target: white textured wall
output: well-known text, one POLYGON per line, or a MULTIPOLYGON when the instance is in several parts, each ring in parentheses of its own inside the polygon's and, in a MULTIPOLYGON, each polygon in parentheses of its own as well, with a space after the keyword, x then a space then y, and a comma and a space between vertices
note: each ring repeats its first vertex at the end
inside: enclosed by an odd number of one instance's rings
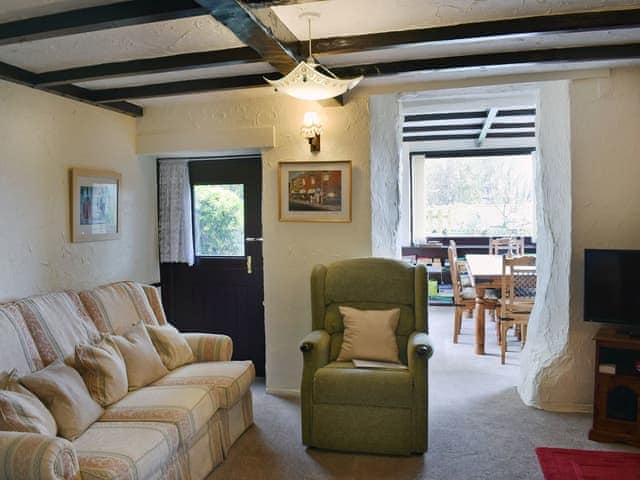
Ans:
MULTIPOLYGON (((185 135, 216 138, 215 131, 243 129, 275 126, 276 147, 263 149, 263 215, 265 290, 265 312, 267 353, 267 385, 270 391, 298 390, 302 365, 298 344, 302 337, 311 330, 309 278, 313 265, 351 257, 369 256, 371 252, 371 228, 368 103, 366 98, 352 98, 345 107, 323 108, 312 102, 305 102, 274 94, 253 98, 231 95, 229 99, 205 103, 178 104, 146 108, 144 117, 138 121, 138 138, 145 138, 145 148, 147 153, 154 149, 149 140, 157 132, 169 132, 176 140, 177 150, 183 150, 180 140, 181 132, 185 135), (326 161, 351 160, 353 164, 353 223, 287 223, 278 221, 277 192, 277 167, 279 161, 326 161), (310 154, 308 142, 298 134, 304 111, 317 110, 324 128, 321 153, 310 154)), ((248 148, 253 143, 250 129, 247 134, 238 148, 248 148)), ((235 148, 226 141, 218 148, 229 149, 235 148)), ((162 141, 162 150, 166 153, 171 147, 162 141)), ((207 148, 215 150, 216 145, 207 140, 207 148)), ((257 137, 253 140, 254 146, 259 147, 261 139, 257 137)))
POLYGON ((379 257, 399 258, 401 251, 399 227, 401 215, 401 194, 409 194, 401 191, 400 185, 401 173, 401 137, 402 123, 400 113, 400 103, 397 95, 378 95, 369 98, 371 144, 370 149, 371 166, 372 250, 373 255, 379 257))
POLYGON ((0 81, 0 252, 0 301, 58 289, 92 287, 102 283, 125 279, 144 281, 158 281, 156 237, 155 188, 155 166, 153 162, 141 163, 135 157, 135 121, 128 117, 23 87, 0 81), (121 205, 122 237, 118 240, 75 244, 70 242, 69 211, 69 167, 85 167, 116 170, 122 174, 121 205))
POLYGON ((640 87, 640 69, 613 69, 610 77, 572 81, 566 92, 545 87, 542 91, 540 111, 543 187, 543 220, 548 232, 539 226, 540 243, 538 252, 549 252, 541 255, 540 278, 543 302, 537 299, 530 334, 522 363, 524 376, 519 390, 524 402, 551 410, 589 411, 592 407, 594 347, 592 338, 600 325, 583 322, 583 257, 585 248, 640 249, 640 190, 637 183, 640 178, 640 87), (565 159, 568 144, 570 153, 570 168, 565 159), (570 184, 558 179, 571 178, 570 184))
POLYGON ((563 384, 568 369, 575 367, 568 346, 570 341, 569 322, 569 278, 571 255, 571 150, 569 81, 546 83, 540 90, 538 110, 538 145, 536 168, 536 202, 538 287, 535 305, 530 319, 527 341, 521 362, 522 377, 519 389, 521 397, 526 404, 553 410, 576 410, 570 395, 574 385, 563 384))

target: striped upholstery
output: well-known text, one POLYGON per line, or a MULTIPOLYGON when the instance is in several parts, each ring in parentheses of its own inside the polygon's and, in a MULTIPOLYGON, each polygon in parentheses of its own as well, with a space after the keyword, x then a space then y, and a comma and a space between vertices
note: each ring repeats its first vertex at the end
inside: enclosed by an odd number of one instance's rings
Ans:
POLYGON ((118 282, 82 292, 79 295, 91 318, 99 330, 104 333, 114 333, 119 335, 129 330, 131 326, 138 323, 142 320, 147 324, 158 325, 154 312, 141 285, 133 282, 118 282))
POLYGON ((156 322, 160 325, 166 325, 168 322, 162 304, 161 298, 161 294, 159 288, 153 286, 147 285, 141 285, 141 286, 145 293, 148 301, 154 313, 156 318, 156 322))
POLYGON ((46 436, 32 433, 2 432, 0 436, 0 456, 3 460, 0 478, 8 480, 23 480, 27 479, 50 480, 81 480, 79 464, 72 444, 67 440, 57 437, 46 436))
POLYGON ((190 346, 198 362, 225 361, 231 361, 233 349, 233 343, 230 337, 224 335, 197 333, 185 333, 183 334, 190 346))
POLYGON ((143 422, 96 422, 84 434, 73 442, 78 459, 83 480, 100 479, 156 479, 181 480, 187 478, 183 459, 179 453, 179 435, 175 426, 169 423, 143 422))
POLYGON ((7 373, 3 371, 0 375, 0 417, 0 431, 32 432, 44 435, 57 436, 57 423, 42 401, 18 382, 16 370, 7 373))
POLYGON ((74 357, 75 345, 81 343, 93 343, 99 338, 99 334, 90 318, 87 314, 77 294, 72 291, 48 293, 47 295, 30 297, 22 300, 17 303, 36 345, 44 364, 48 365, 57 359, 65 361, 74 357))
POLYGON ((123 398, 128 393, 128 380, 125 362, 119 350, 111 336, 105 336, 100 342, 94 345, 84 344, 77 345, 75 351, 75 367, 81 375, 88 390, 94 400, 104 407, 109 405, 123 398))
POLYGON ((255 378, 255 369, 252 361, 230 361, 228 362, 208 362, 192 364, 177 368, 153 384, 156 385, 209 385, 215 388, 219 406, 226 409, 236 404, 241 397, 249 391, 251 384, 255 378))
POLYGON ((155 422, 166 422, 175 425, 180 435, 180 444, 188 444, 194 435, 204 427, 214 414, 218 407, 217 400, 209 386, 193 385, 191 386, 154 386, 146 387, 131 393, 123 399, 106 409, 104 415, 100 418, 99 422, 130 422, 148 421, 155 422))
POLYGON ((227 457, 231 447, 244 431, 248 429, 253 423, 252 398, 251 392, 249 391, 234 405, 228 409, 222 409, 218 410, 217 415, 220 419, 221 423, 221 430, 224 453, 227 457))
POLYGON ((19 375, 28 374, 43 367, 43 363, 35 343, 30 334, 29 330, 19 309, 16 305, 0 305, 0 370, 10 370, 15 369, 19 375))

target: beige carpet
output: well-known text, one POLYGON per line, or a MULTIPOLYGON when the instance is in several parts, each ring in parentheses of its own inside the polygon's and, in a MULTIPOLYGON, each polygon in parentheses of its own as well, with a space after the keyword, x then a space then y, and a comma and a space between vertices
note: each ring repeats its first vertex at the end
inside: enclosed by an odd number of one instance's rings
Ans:
POLYGON ((628 447, 589 442, 587 435, 591 420, 589 415, 548 413, 524 406, 520 400, 515 389, 519 367, 519 349, 514 339, 510 339, 510 349, 505 366, 501 366, 492 322, 487 322, 487 355, 480 357, 473 354, 473 320, 465 319, 459 345, 452 345, 450 337, 454 311, 444 306, 430 309, 431 335, 435 343, 435 354, 430 363, 429 451, 423 456, 397 457, 346 454, 305 448, 301 443, 298 399, 266 395, 263 383, 258 382, 254 388, 255 425, 238 440, 227 460, 210 475, 209 480, 334 479, 348 480, 407 479, 451 480, 455 479, 498 480, 543 479, 533 450, 538 446, 639 451, 628 447))

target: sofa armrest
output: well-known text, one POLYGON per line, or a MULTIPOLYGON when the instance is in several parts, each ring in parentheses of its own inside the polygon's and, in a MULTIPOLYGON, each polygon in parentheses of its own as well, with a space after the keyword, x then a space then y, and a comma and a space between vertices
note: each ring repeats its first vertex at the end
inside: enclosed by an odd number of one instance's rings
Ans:
POLYGON ((228 361, 232 359, 233 345, 233 341, 229 336, 217 334, 195 333, 184 333, 182 334, 190 346, 193 352, 197 362, 218 361, 228 361))
POLYGON ((12 480, 81 480, 79 464, 73 444, 63 438, 47 436, 33 433, 13 432, 0 432, 0 471, 3 479, 12 480))

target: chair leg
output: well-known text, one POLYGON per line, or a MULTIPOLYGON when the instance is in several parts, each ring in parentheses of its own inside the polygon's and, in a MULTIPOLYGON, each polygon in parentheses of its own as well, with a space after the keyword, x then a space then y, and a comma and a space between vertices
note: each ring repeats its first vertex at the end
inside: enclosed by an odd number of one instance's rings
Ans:
POLYGON ((521 344, 523 348, 526 342, 527 330, 528 326, 527 323, 523 323, 521 326, 522 335, 521 336, 521 344))
POLYGON ((506 333, 507 329, 507 322, 500 322, 500 328, 502 340, 501 345, 501 364, 503 365, 505 364, 505 360, 507 345, 506 333))
POLYGON ((462 316, 463 311, 460 307, 456 307, 455 309, 454 320, 454 324, 453 343, 456 344, 458 343, 458 336, 461 330, 462 316))
POLYGON ((467 318, 473 318, 474 308, 472 307, 467 310, 467 318))

